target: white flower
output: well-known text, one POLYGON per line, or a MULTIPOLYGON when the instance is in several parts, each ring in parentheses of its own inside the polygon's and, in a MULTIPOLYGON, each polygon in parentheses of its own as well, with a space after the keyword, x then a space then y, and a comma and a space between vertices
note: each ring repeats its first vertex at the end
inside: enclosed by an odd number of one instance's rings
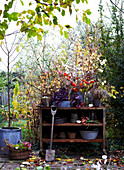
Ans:
POLYGON ((102 73, 103 71, 103 70, 99 68, 98 71, 102 73))
POLYGON ((105 64, 107 60, 105 59, 100 62, 102 66, 103 65, 105 64))
POLYGON ((102 159, 107 159, 107 155, 102 155, 102 159))
POLYGON ((20 147, 15 147, 15 149, 18 149, 20 147))

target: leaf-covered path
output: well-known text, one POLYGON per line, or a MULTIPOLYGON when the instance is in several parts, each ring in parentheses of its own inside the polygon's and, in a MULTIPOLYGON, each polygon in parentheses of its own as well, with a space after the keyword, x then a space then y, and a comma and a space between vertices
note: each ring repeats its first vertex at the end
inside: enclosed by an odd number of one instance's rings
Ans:
POLYGON ((124 151, 120 151, 114 155, 111 155, 106 158, 105 160, 106 156, 101 155, 101 157, 91 158, 85 158, 82 156, 75 158, 71 158, 61 159, 61 157, 56 158, 54 162, 44 162, 46 161, 42 158, 34 155, 30 158, 26 160, 17 160, 10 160, 6 158, 0 158, 0 170, 39 170, 43 169, 54 170, 88 170, 92 169, 101 170, 107 169, 108 170, 115 170, 124 169, 124 151))

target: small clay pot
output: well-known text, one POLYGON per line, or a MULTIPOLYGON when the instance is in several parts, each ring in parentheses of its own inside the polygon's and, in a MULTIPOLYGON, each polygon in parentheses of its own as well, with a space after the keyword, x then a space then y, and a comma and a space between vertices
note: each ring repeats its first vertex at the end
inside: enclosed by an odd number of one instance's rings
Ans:
POLYGON ((69 138, 70 139, 75 139, 76 135, 76 132, 69 132, 67 133, 69 138))
POLYGON ((58 139, 66 139, 66 133, 64 132, 60 132, 58 137, 60 138, 58 139))

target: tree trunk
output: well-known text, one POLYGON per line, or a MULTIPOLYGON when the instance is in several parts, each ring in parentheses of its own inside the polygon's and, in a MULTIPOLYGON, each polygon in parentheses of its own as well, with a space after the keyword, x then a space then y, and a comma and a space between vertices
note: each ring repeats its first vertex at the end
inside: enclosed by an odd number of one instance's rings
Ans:
POLYGON ((8 75, 7 73, 8 77, 8 106, 9 118, 9 122, 8 127, 10 127, 10 92, 9 83, 10 79, 9 81, 10 76, 9 78, 10 74, 9 73, 9 56, 10 58, 9 53, 8 51, 8 62, 7 71, 8 75))

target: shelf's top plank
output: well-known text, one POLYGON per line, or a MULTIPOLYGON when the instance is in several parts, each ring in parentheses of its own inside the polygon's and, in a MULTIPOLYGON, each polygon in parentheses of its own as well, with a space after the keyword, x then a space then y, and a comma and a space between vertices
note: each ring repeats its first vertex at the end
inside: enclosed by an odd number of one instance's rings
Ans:
MULTIPOLYGON (((73 107, 56 107, 58 111, 59 110, 103 110, 106 108, 104 107, 82 107, 78 109, 79 108, 73 107)), ((48 110, 52 108, 50 107, 38 107, 35 109, 42 110, 48 110)))

